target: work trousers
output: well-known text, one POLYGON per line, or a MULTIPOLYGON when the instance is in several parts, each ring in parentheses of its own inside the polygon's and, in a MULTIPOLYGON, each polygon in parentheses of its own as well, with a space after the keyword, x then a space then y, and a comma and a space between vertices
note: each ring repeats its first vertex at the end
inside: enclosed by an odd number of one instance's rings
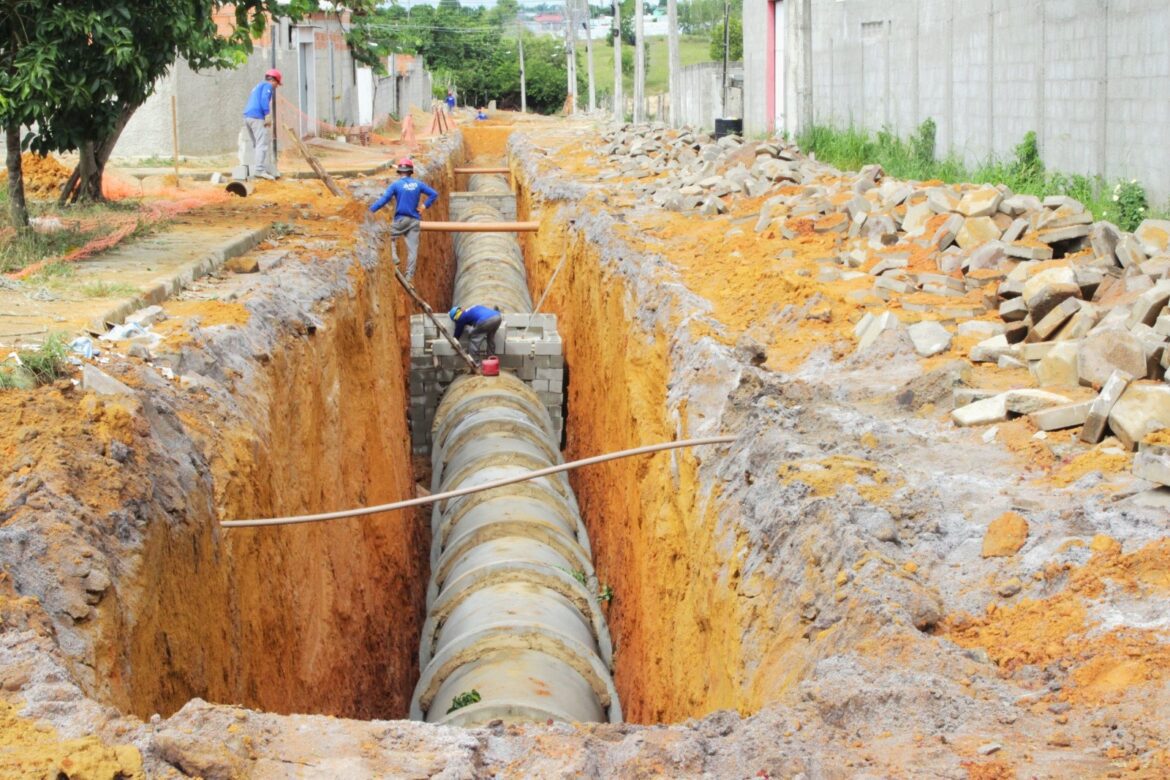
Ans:
POLYGON ((479 359, 496 354, 495 335, 502 323, 501 315, 497 314, 471 327, 469 331, 469 339, 473 355, 479 359))
POLYGON ((269 128, 265 126, 265 119, 245 117, 244 121, 246 130, 254 150, 254 160, 253 175, 264 171, 274 176, 276 172, 268 167, 268 159, 270 148, 270 139, 269 128))
POLYGON ((396 216, 391 226, 390 234, 391 256, 396 266, 398 265, 397 246, 397 238, 401 236, 405 237, 407 256, 406 270, 404 274, 408 282, 412 282, 416 267, 420 230, 420 220, 407 216, 396 216))

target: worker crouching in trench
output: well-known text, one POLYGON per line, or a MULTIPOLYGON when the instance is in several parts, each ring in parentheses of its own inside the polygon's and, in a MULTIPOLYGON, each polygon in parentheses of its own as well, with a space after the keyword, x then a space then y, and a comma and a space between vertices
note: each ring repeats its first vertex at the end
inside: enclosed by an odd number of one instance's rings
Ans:
POLYGON ((466 309, 456 306, 450 310, 449 315, 455 324, 454 338, 459 339, 466 329, 468 332, 472 355, 481 364, 484 358, 496 355, 495 335, 502 323, 502 316, 498 309, 480 305, 474 305, 466 309))

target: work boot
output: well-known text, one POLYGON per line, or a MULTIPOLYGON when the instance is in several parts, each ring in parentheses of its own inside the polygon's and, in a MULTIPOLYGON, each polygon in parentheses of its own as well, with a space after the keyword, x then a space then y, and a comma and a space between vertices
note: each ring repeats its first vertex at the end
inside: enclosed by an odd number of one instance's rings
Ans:
POLYGON ((268 180, 275 180, 276 177, 269 173, 265 171, 260 171, 256 173, 256 177, 268 180))

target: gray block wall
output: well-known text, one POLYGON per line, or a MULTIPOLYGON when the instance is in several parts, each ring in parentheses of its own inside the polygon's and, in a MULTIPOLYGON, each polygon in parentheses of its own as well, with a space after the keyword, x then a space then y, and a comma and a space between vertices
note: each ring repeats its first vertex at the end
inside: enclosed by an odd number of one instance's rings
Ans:
POLYGON ((485 203, 498 210, 506 220, 515 221, 517 217, 516 198, 514 194, 482 194, 474 192, 452 192, 450 196, 449 214, 452 221, 462 221, 469 206, 476 203, 485 203))
MULTIPOLYGON (((514 374, 528 385, 544 404, 554 424, 558 443, 563 430, 564 384, 564 362, 562 344, 555 315, 503 313, 503 322, 495 338, 501 370, 514 374)), ((424 315, 413 315, 411 320, 410 416, 413 453, 430 454, 431 429, 436 409, 451 381, 469 369, 448 341, 439 334, 434 322, 424 315)), ((453 323, 445 319, 439 319, 446 331, 453 332, 453 323)), ((461 341, 466 349, 468 341, 465 333, 461 341)))
MULTIPOLYGON (((906 137, 928 116, 938 124, 938 155, 956 154, 972 164, 993 156, 1008 158, 1027 131, 1036 131, 1043 160, 1050 169, 1116 179, 1139 179, 1159 204, 1170 197, 1170 148, 1163 129, 1170 124, 1170 2, 1163 0, 913 0, 812 0, 812 64, 813 122, 878 130, 885 126, 906 137)), ((768 16, 773 7, 769 0, 744 0, 745 130, 749 133, 771 132, 773 118, 766 116, 766 36, 768 16)), ((793 132, 799 125, 793 63, 780 65, 785 88, 776 113, 784 120, 779 130, 793 132)), ((780 34, 782 52, 796 52, 795 23, 780 34)), ((784 0, 781 6, 782 23, 793 21, 798 0, 784 0)))
MULTIPOLYGON (((156 83, 154 94, 135 112, 115 148, 114 157, 170 156, 172 152, 171 95, 177 95, 179 154, 194 156, 235 154, 245 104, 252 90, 272 64, 272 45, 265 38, 238 69, 193 71, 182 59, 175 64, 171 72, 156 83)), ((331 65, 327 42, 329 33, 340 34, 329 24, 307 22, 290 30, 288 19, 280 21, 276 50, 276 65, 285 78, 277 94, 294 107, 300 105, 301 78, 309 79, 312 105, 306 113, 327 123, 355 125, 358 115, 354 60, 344 45, 336 41, 331 65), (300 72, 298 46, 301 41, 314 41, 314 57, 308 74, 300 72)), ((420 58, 416 58, 405 75, 375 76, 375 118, 414 107, 430 107, 431 78, 420 58)), ((314 127, 307 121, 298 128, 298 116, 283 103, 278 104, 278 122, 310 134, 314 127)), ((280 146, 288 144, 281 132, 280 146)))

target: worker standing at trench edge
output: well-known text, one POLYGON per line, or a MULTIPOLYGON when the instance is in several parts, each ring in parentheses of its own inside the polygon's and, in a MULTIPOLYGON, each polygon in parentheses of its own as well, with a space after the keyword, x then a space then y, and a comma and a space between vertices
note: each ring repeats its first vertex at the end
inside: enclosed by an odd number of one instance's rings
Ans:
POLYGON ((451 309, 449 315, 456 325, 454 336, 458 340, 465 329, 469 328, 469 338, 473 354, 481 362, 486 356, 494 355, 496 350, 495 335, 502 323, 502 317, 499 310, 481 305, 474 305, 465 310, 458 306, 451 309))
POLYGON ((421 213, 431 206, 438 196, 437 192, 422 181, 413 178, 414 164, 409 158, 403 158, 398 161, 396 170, 400 178, 389 186, 384 193, 369 209, 370 213, 375 213, 386 205, 391 199, 395 199, 395 216, 391 226, 390 237, 391 254, 394 264, 398 265, 396 239, 400 236, 404 236, 407 250, 406 281, 412 283, 415 272, 421 224, 421 213), (419 200, 424 193, 428 199, 420 205, 419 200))
POLYGON ((276 88, 282 85, 282 73, 276 69, 271 69, 266 72, 264 80, 257 84, 251 92, 243 114, 246 134, 252 144, 254 152, 254 163, 253 176, 274 181, 277 177, 273 170, 269 170, 268 161, 270 138, 269 129, 271 125, 269 118, 276 88))

